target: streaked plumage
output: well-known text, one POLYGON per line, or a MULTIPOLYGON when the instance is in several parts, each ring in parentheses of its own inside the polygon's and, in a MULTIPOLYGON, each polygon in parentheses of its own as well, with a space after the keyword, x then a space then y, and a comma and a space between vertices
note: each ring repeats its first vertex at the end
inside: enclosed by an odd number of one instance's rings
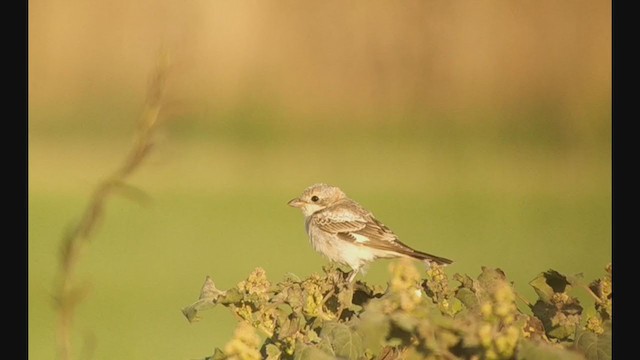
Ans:
POLYGON ((306 189, 299 198, 291 200, 288 204, 301 209, 305 217, 305 226, 311 242, 314 249, 326 256, 332 261, 350 266, 354 270, 349 279, 351 282, 364 265, 378 258, 384 258, 407 257, 423 261, 427 263, 450 264, 451 260, 415 250, 400 241, 396 235, 370 212, 354 201, 348 198, 344 192, 337 187, 324 184, 315 184, 306 189))

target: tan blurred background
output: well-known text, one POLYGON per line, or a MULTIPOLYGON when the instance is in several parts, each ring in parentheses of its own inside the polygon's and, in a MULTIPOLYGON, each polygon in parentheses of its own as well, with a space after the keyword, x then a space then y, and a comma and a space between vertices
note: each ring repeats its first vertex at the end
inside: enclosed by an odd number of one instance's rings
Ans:
MULTIPOLYGON (((383 219, 409 245, 457 260, 448 271, 477 275, 481 265, 502 267, 525 295, 534 296, 525 283, 550 267, 562 272, 598 276, 611 257, 611 5, 609 1, 476 2, 472 1, 339 2, 149 1, 77 1, 33 0, 29 2, 29 266, 29 348, 33 358, 54 358, 52 287, 60 238, 65 227, 78 217, 94 185, 117 166, 128 149, 143 104, 148 77, 162 49, 172 61, 161 133, 153 155, 131 181, 154 199, 146 208, 116 197, 109 205, 105 221, 82 263, 81 277, 92 284, 92 293, 79 308, 76 343, 88 343, 94 358, 202 358, 230 337, 234 319, 223 309, 213 309, 200 324, 188 325, 178 310, 194 300, 205 275, 211 275, 222 288, 232 286, 259 265, 276 281, 289 271, 301 276, 320 271, 326 261, 312 251, 303 232, 302 215, 283 205, 315 181, 336 184, 383 219)), ((384 283, 388 262, 372 266, 366 280, 384 283)))

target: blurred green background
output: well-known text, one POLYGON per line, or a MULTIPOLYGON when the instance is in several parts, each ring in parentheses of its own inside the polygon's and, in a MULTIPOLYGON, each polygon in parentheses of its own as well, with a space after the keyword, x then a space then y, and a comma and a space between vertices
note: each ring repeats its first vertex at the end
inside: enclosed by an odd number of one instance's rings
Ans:
MULTIPOLYGON (((29 6, 29 353, 33 359, 55 359, 55 316, 52 295, 62 234, 80 215, 94 187, 120 164, 128 151, 144 101, 146 85, 161 48, 171 56, 172 65, 158 142, 150 157, 130 181, 153 199, 146 207, 118 196, 109 200, 106 215, 80 264, 79 279, 92 285, 90 294, 77 310, 74 344, 77 355, 92 354, 93 359, 190 359, 206 357, 230 338, 236 321, 223 307, 205 313, 203 321, 189 325, 179 309, 195 301, 206 275, 211 275, 221 289, 233 286, 260 265, 274 282, 290 272, 301 277, 320 272, 326 260, 312 250, 304 231, 302 214, 285 203, 315 182, 333 183, 373 212, 412 247, 456 260, 446 271, 479 275, 481 265, 502 268, 526 298, 536 298, 526 283, 549 267, 568 274, 582 272, 589 281, 600 276, 611 257, 611 1, 474 2, 470 1, 343 2, 141 1, 31 0, 29 6)), ((372 283, 385 283, 389 260, 373 264, 365 278, 372 283)), ((592 300, 577 292, 589 308, 592 300)))

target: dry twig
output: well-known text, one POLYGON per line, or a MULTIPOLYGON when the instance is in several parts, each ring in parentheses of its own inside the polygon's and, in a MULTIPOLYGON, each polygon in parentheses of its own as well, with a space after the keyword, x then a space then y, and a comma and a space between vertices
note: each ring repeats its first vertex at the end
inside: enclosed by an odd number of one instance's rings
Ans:
POLYGON ((138 123, 138 127, 132 148, 120 167, 97 186, 91 196, 90 200, 79 221, 66 232, 62 240, 60 259, 60 265, 55 292, 56 306, 58 318, 56 333, 57 339, 58 357, 63 360, 72 359, 72 349, 71 336, 73 320, 75 309, 86 293, 86 287, 76 284, 75 274, 82 255, 99 221, 104 214, 104 210, 108 197, 115 191, 126 188, 125 180, 137 169, 148 155, 153 145, 153 136, 158 124, 163 102, 163 98, 168 70, 168 64, 166 55, 162 54, 151 76, 143 113, 138 123))

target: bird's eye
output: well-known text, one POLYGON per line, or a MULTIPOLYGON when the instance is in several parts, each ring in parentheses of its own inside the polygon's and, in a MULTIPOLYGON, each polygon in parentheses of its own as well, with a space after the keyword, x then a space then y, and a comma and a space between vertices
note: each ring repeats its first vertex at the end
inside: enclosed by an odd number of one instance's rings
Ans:
POLYGON ((311 197, 311 199, 313 202, 317 202, 319 199, 319 197, 314 195, 314 196, 311 197))

